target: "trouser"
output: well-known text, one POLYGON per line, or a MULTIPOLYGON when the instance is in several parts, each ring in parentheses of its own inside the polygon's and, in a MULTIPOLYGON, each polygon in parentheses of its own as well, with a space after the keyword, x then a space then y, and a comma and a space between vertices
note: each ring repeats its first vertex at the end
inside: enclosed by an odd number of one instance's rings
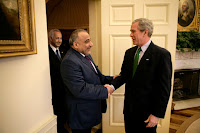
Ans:
POLYGON ((78 129, 72 129, 72 133, 91 133, 91 128, 89 129, 80 129, 82 130, 78 129))
POLYGON ((65 117, 62 115, 58 114, 57 117, 57 132, 60 133, 68 133, 68 132, 64 127, 65 122, 66 123, 65 117))
POLYGON ((147 128, 146 126, 148 124, 144 122, 148 117, 149 116, 144 117, 145 115, 138 114, 132 113, 124 113, 125 129, 126 133, 138 133, 139 130, 142 133, 156 133, 156 130, 157 126, 151 128, 147 128))

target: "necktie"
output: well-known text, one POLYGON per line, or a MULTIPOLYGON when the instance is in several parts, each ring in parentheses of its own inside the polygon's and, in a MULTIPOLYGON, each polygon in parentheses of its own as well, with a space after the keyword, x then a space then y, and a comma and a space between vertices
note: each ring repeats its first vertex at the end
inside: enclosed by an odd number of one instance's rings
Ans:
POLYGON ((59 60, 61 61, 62 60, 59 54, 58 50, 56 50, 56 54, 59 60))
POLYGON ((89 62, 92 67, 95 71, 97 73, 96 67, 95 69, 91 61, 88 56, 85 56, 85 57, 89 62))
POLYGON ((133 67, 133 72, 132 77, 133 77, 136 71, 138 64, 139 54, 141 50, 141 46, 137 51, 137 52, 134 58, 133 67))

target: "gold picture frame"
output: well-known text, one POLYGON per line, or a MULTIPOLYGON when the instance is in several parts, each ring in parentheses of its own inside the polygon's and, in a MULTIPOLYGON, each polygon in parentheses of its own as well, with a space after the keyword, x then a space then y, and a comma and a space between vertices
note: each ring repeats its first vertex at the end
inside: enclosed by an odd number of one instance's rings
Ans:
POLYGON ((179 4, 178 17, 178 27, 177 25, 178 31, 189 31, 193 30, 195 31, 199 31, 200 17, 200 9, 199 4, 200 4, 199 0, 179 0, 179 4))
POLYGON ((35 18, 34 11, 34 0, 2 0, 4 1, 0 1, 0 21, 1 25, 0 29, 0 57, 6 57, 24 55, 35 54, 37 53, 36 46, 35 18))

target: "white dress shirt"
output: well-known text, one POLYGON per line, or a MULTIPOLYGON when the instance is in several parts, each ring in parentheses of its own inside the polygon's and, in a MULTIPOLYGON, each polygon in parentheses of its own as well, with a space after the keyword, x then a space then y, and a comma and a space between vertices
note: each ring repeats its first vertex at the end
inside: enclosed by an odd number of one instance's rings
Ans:
POLYGON ((58 53, 61 58, 60 50, 59 52, 59 48, 55 48, 54 46, 50 44, 50 46, 54 52, 55 54, 56 55, 57 55, 56 50, 58 50, 58 53))

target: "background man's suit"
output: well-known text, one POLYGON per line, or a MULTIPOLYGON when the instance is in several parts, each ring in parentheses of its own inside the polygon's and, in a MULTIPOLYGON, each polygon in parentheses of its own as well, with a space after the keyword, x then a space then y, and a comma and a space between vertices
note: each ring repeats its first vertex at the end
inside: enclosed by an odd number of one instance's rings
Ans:
MULTIPOLYGON (((49 46, 49 53, 50 69, 51 80, 52 90, 52 102, 54 110, 54 112, 56 115, 61 111, 65 111, 63 110, 64 96, 64 84, 63 84, 60 72, 60 66, 61 62, 58 58, 55 53, 50 46, 49 44, 48 48, 49 46)), ((59 50, 62 58, 63 58, 66 52, 64 50, 60 49, 59 50)))
POLYGON ((102 112, 106 112, 106 103, 105 99, 108 98, 108 91, 103 85, 110 82, 113 78, 108 76, 104 76, 97 67, 94 63, 90 55, 88 56, 95 66, 96 70, 97 70, 98 74, 96 73, 94 69, 85 57, 78 52, 72 48, 67 52, 67 53, 64 58, 61 65, 61 73, 64 83, 66 86, 66 97, 65 101, 66 101, 65 105, 68 115, 68 120, 67 121, 71 129, 86 129, 91 128, 101 122, 101 118, 102 112))
POLYGON ((172 66, 171 61, 171 57, 170 53, 166 50, 157 46, 152 41, 142 57, 138 65, 137 69, 133 78, 132 79, 133 64, 134 56, 138 46, 128 49, 125 54, 124 59, 121 70, 121 76, 117 77, 111 84, 116 88, 120 87, 123 83, 126 83, 125 90, 124 110, 125 120, 126 124, 126 115, 129 117, 127 114, 135 114, 135 119, 134 119, 136 126, 139 121, 144 123, 145 120, 147 120, 149 115, 151 114, 157 117, 162 118, 164 117, 170 93, 171 87, 172 66))
MULTIPOLYGON (((57 120, 58 124, 56 125, 61 126, 65 126, 61 123, 63 123, 67 120, 65 120, 64 111, 64 95, 65 91, 64 88, 64 84, 61 77, 60 71, 60 67, 61 61, 60 61, 55 53, 49 45, 49 52, 50 70, 51 79, 52 95, 52 102, 53 106, 54 114, 57 115, 57 120)), ((63 49, 60 47, 59 49, 61 57, 63 58, 67 50, 68 49, 63 49)), ((62 127, 58 129, 63 129, 64 131, 63 127, 62 127)))

